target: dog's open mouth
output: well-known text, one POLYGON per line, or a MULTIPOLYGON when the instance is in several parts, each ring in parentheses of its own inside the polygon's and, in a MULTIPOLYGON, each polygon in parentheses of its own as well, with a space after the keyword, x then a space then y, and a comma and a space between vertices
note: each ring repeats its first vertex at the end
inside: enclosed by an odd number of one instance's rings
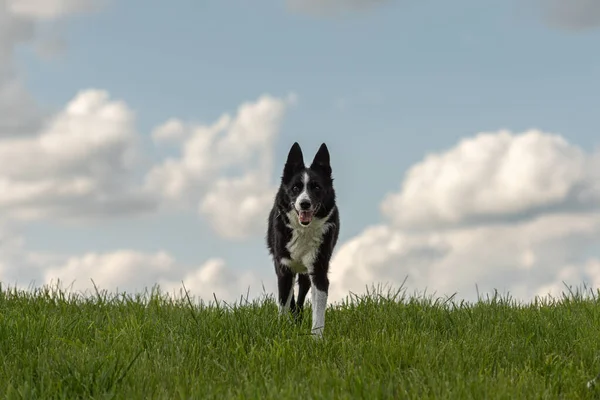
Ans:
POLYGON ((314 213, 314 211, 307 211, 303 210, 298 212, 298 214, 299 222, 303 225, 308 225, 312 221, 314 213))

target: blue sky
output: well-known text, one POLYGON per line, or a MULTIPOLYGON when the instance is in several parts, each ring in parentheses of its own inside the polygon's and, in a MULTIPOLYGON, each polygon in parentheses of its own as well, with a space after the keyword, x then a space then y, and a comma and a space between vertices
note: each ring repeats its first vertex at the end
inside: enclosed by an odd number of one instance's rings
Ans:
MULTIPOLYGON (((280 98, 294 92, 298 101, 288 109, 275 142, 273 180, 277 180, 290 144, 299 140, 308 159, 323 141, 330 148, 343 222, 341 243, 361 235, 368 226, 386 223, 379 206, 386 195, 398 191, 408 169, 429 154, 446 152, 463 138, 504 129, 517 133, 532 129, 559 134, 572 145, 592 154, 598 144, 600 76, 600 53, 593 50, 600 40, 600 29, 562 29, 545 22, 539 6, 512 1, 490 4, 470 0, 447 2, 374 1, 372 6, 333 17, 292 11, 283 1, 219 2, 133 0, 109 3, 100 10, 60 21, 38 21, 38 26, 57 28, 67 47, 52 59, 40 59, 28 46, 17 49, 16 62, 26 88, 41 105, 56 113, 80 91, 89 88, 103 89, 133 109, 149 166, 168 154, 151 146, 150 134, 155 127, 174 117, 203 124, 213 123, 225 112, 234 114, 239 105, 267 93, 280 98)), ((144 253, 167 249, 180 263, 200 264, 210 257, 221 257, 234 269, 260 268, 266 277, 272 269, 260 234, 241 241, 228 241, 216 235, 207 222, 191 211, 109 219, 73 226, 44 218, 19 226, 29 248, 46 253, 78 254, 127 248, 144 253)))

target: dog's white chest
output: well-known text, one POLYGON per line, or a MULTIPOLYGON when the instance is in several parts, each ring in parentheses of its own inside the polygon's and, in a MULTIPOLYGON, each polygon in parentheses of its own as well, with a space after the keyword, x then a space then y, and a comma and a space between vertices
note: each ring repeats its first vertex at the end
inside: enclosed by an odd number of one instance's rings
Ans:
POLYGON ((286 247, 290 254, 290 260, 285 262, 288 267, 297 273, 311 273, 318 254, 319 248, 323 240, 325 234, 331 225, 327 222, 328 218, 313 220, 309 226, 302 226, 299 222, 295 213, 293 211, 287 215, 290 222, 288 225, 292 230, 292 236, 286 247))

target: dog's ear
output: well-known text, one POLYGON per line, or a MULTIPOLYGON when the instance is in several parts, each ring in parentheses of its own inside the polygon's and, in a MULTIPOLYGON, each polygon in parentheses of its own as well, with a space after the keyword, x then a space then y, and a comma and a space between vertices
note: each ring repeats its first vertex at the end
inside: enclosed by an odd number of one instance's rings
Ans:
POLYGON ((310 168, 314 170, 318 170, 325 174, 329 177, 331 177, 332 170, 330 164, 330 157, 328 149, 325 143, 322 143, 314 158, 310 168))
POLYGON ((283 182, 288 182, 297 172, 305 167, 303 158, 303 154, 299 144, 296 141, 292 146, 288 154, 288 157, 285 165, 283 174, 282 179, 283 182))

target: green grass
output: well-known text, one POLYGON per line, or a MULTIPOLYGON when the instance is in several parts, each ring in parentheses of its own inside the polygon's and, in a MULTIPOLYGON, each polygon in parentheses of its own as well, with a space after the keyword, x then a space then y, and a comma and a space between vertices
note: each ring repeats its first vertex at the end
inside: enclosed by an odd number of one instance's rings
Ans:
POLYGON ((101 293, 91 296, 78 296, 48 287, 34 292, 0 288, 0 396, 7 399, 78 398, 117 399, 379 399, 562 399, 599 398, 600 388, 587 389, 586 383, 600 371, 600 301, 596 293, 571 294, 560 299, 520 306, 506 298, 494 297, 473 305, 439 299, 373 294, 327 311, 324 340, 316 342, 310 335, 310 307, 301 326, 277 317, 277 307, 270 298, 241 306, 196 304, 193 299, 171 300, 155 291, 146 295, 130 296, 101 293))

